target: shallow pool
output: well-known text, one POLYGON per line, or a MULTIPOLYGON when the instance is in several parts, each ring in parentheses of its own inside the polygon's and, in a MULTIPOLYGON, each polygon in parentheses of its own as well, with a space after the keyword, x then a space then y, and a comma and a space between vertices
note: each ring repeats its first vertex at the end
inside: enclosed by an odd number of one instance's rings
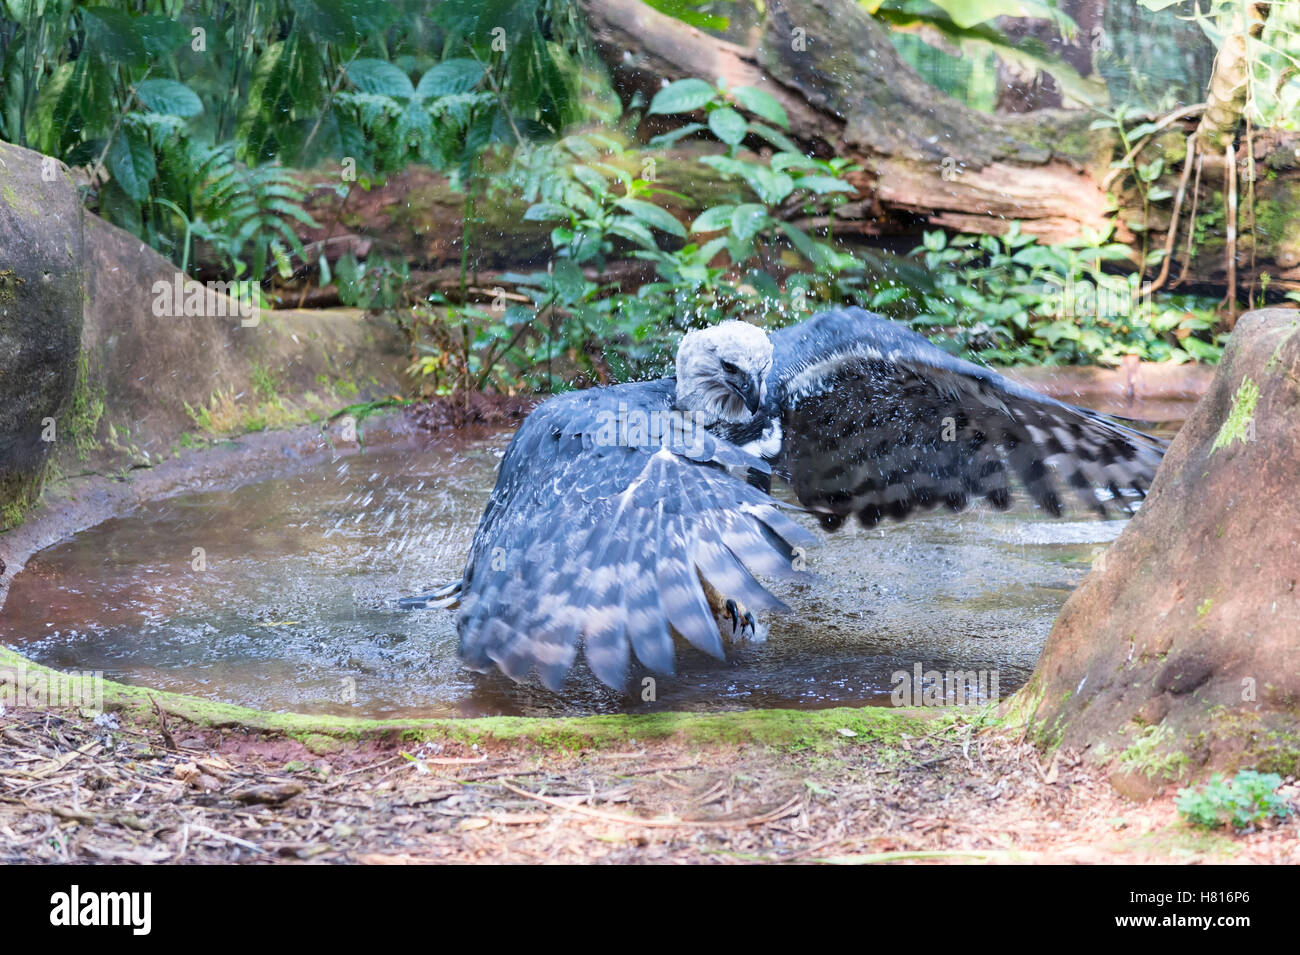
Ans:
POLYGON ((773 619, 767 643, 733 645, 722 663, 679 643, 677 676, 656 678, 654 702, 642 700, 644 670, 633 668, 626 693, 611 692, 579 664, 562 694, 463 669, 456 656, 455 616, 449 610, 402 611, 395 598, 457 577, 508 434, 470 443, 435 442, 425 450, 382 450, 305 465, 293 473, 224 490, 188 493, 149 503, 36 554, 14 580, 0 618, 0 640, 39 662, 63 669, 101 670, 112 679, 266 709, 376 717, 569 714, 664 709, 697 710, 888 703, 896 671, 960 669, 994 673, 1004 696, 1027 680, 1056 614, 1099 551, 1120 532, 1124 521, 1049 519, 1022 502, 1005 514, 981 507, 956 515, 941 511, 867 530, 849 524, 808 554, 808 569, 820 576, 814 585, 774 584, 794 613, 773 619))

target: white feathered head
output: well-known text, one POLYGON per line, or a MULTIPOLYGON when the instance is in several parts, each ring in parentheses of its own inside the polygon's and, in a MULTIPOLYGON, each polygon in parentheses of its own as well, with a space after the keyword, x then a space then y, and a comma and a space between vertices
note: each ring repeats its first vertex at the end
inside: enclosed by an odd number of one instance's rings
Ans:
POLYGON ((748 420, 766 399, 766 378, 771 368, 773 349, 766 332, 756 326, 740 321, 726 321, 713 326, 688 332, 679 343, 676 360, 676 402, 678 408, 695 414, 706 427, 719 422, 741 423, 748 420))

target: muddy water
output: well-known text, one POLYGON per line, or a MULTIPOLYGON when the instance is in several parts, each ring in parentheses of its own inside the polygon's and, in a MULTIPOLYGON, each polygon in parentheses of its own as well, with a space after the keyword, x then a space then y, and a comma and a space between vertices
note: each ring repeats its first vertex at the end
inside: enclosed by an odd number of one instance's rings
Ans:
POLYGON ((512 714, 535 715, 666 709, 702 710, 888 703, 896 670, 994 670, 1003 695, 1026 681, 1056 614, 1097 553, 1120 532, 1123 521, 1051 520, 1022 504, 1005 514, 977 508, 958 515, 936 513, 870 530, 847 525, 808 554, 808 569, 820 576, 814 585, 776 585, 794 613, 773 619, 767 643, 734 645, 723 663, 681 645, 676 677, 658 677, 655 702, 641 701, 641 671, 632 672, 627 694, 609 691, 579 665, 562 695, 465 670, 457 660, 453 613, 399 610, 394 598, 457 577, 508 435, 498 435, 470 445, 437 444, 423 451, 382 451, 306 466, 296 473, 227 490, 189 493, 144 505, 127 517, 108 521, 35 555, 15 580, 0 616, 0 641, 45 664, 64 669, 101 670, 112 679, 267 709, 377 717, 512 714))

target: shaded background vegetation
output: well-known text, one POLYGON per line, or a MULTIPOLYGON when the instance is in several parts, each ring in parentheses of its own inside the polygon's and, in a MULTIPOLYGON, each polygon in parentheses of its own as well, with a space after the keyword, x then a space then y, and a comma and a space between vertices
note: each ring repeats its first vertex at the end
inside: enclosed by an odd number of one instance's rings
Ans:
MULTIPOLYGON (((854 302, 912 323, 952 349, 995 363, 1116 363, 1128 354, 1151 360, 1215 361, 1237 305, 1236 288, 1165 290, 1147 280, 1171 253, 1146 237, 1146 218, 1049 246, 1011 226, 1004 236, 966 235, 917 228, 909 241, 876 242, 835 228, 858 186, 854 161, 807 150, 780 104, 754 87, 727 89, 708 76, 670 83, 651 98, 620 96, 571 0, 270 0, 245 4, 212 0, 4 0, 0 27, 0 138, 58 157, 76 170, 90 209, 148 242, 194 276, 253 282, 271 302, 302 303, 311 289, 331 289, 339 302, 389 311, 411 337, 413 369, 429 392, 481 388, 514 391, 639 376, 662 370, 681 329, 731 316, 779 325, 832 302, 854 302), (438 282, 416 281, 421 263, 380 246, 326 252, 348 202, 413 166, 437 171, 459 210, 456 275, 438 282), (482 276, 481 252, 512 242, 512 226, 542 231, 545 253, 534 267, 482 276)), ((1144 212, 1170 205, 1176 157, 1161 143, 1143 152, 1164 115, 1202 99, 1240 3, 1050 2, 1043 0, 860 0, 904 57, 937 91, 990 114, 1068 107, 1095 113, 1097 131, 1115 133, 1114 184, 1137 194, 1144 212)), ((1251 42, 1245 118, 1255 128, 1295 129, 1300 95, 1296 5, 1263 4, 1269 23, 1251 42)), ((649 6, 725 39, 755 30, 758 7, 745 3, 647 0, 649 6)), ((1188 238, 1205 242, 1225 229, 1206 208, 1188 238)))

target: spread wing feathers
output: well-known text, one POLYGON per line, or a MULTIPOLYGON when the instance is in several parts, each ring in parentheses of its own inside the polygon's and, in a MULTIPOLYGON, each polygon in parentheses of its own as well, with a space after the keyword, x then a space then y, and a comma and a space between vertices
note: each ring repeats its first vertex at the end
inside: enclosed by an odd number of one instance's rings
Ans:
POLYGON ((700 583, 701 575, 715 588, 756 609, 782 607, 754 575, 793 575, 793 547, 808 543, 808 534, 780 510, 781 506, 744 478, 768 470, 764 462, 700 431, 689 438, 668 434, 637 444, 604 442, 595 432, 594 414, 609 409, 672 408, 672 382, 621 386, 551 399, 526 420, 503 459, 499 480, 477 532, 461 590, 459 626, 462 656, 471 667, 485 671, 495 664, 516 680, 535 670, 548 688, 559 689, 582 644, 590 669, 608 686, 623 687, 631 654, 653 671, 673 672, 673 632, 715 658, 723 655, 718 629, 700 583))
POLYGON ((956 512, 981 495, 1000 510, 1010 505, 1012 475, 1039 506, 1057 516, 1063 509, 1057 478, 1064 478, 1083 506, 1106 514, 1106 503, 1095 491, 1104 488, 1122 509, 1132 512, 1121 492, 1130 488, 1142 497, 1163 455, 1164 443, 1093 412, 1047 398, 987 370, 949 355, 914 333, 856 308, 828 312, 774 336, 777 351, 770 386, 781 409, 784 439, 782 463, 801 502, 821 515, 823 526, 833 530, 851 513, 869 527, 885 516, 902 520, 915 509, 943 504, 956 512))

